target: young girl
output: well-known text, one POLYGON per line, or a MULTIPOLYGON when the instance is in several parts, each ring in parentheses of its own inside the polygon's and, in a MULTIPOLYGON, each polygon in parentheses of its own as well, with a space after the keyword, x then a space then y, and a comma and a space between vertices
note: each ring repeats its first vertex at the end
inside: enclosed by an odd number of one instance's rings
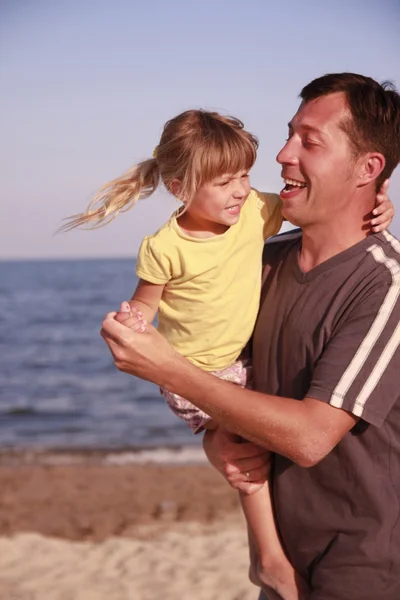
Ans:
MULTIPOLYGON (((105 185, 94 199, 85 213, 72 217, 63 229, 89 224, 100 226, 109 222, 122 210, 128 210, 139 199, 151 195, 161 182, 183 204, 159 231, 143 240, 136 265, 139 282, 131 301, 122 309, 131 311, 137 318, 137 329, 143 332, 158 312, 158 329, 180 353, 201 368, 241 386, 247 383, 247 364, 238 358, 251 335, 258 311, 261 283, 261 256, 265 238, 277 234, 282 224, 281 205, 279 195, 260 193, 250 187, 248 174, 256 159, 258 143, 238 119, 200 110, 192 110, 183 113, 166 123, 159 143, 152 158, 135 166, 123 176, 105 185)), ((281 547, 273 516, 269 487, 267 482, 253 495, 240 494, 248 525, 250 543, 260 582, 270 585, 286 600, 295 600, 300 597, 295 574, 281 547)), ((162 389, 162 393, 172 410, 186 421, 194 432, 218 426, 209 416, 183 398, 162 389)), ((385 200, 376 210, 379 215, 373 224, 378 227, 390 217, 392 209, 385 200)), ((252 579, 256 579, 253 560, 252 579)), ((246 474, 250 482, 253 478, 251 472, 246 474)))

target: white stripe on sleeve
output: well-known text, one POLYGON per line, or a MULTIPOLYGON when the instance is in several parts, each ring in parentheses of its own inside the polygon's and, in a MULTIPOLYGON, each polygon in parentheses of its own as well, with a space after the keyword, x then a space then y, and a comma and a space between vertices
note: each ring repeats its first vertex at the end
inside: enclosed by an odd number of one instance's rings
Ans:
MULTIPOLYGON (((382 248, 375 244, 368 249, 376 261, 384 265, 390 271, 392 278, 392 283, 370 328, 349 365, 339 381, 331 397, 330 404, 338 408, 342 407, 344 398, 360 371, 382 333, 400 296, 400 267, 397 261, 386 256, 382 248)), ((366 381, 354 404, 354 414, 361 416, 370 393, 375 388, 400 342, 399 332, 397 327, 379 358, 379 359, 366 381)))
POLYGON ((386 230, 382 232, 387 241, 389 242, 397 253, 400 253, 400 241, 392 235, 386 230))
POLYGON ((395 352, 399 346, 400 342, 400 321, 396 328, 369 377, 355 401, 355 405, 352 413, 361 417, 368 398, 375 388, 382 376, 395 352))

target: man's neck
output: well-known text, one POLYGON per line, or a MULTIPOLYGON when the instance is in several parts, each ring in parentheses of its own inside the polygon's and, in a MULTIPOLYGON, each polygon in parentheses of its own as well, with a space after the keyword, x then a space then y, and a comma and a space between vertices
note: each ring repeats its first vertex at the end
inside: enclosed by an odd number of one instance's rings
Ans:
POLYGON ((336 255, 348 249, 364 239, 370 234, 370 227, 365 225, 353 229, 343 224, 335 228, 332 224, 328 226, 316 225, 303 228, 302 241, 302 245, 299 257, 299 265, 303 272, 307 272, 336 255))
MULTIPOLYGON (((350 248, 371 234, 371 227, 370 220, 372 216, 372 211, 376 201, 374 189, 357 188, 349 193, 347 198, 343 198, 341 203, 342 209, 330 215, 330 219, 322 222, 310 223, 307 227, 303 225, 302 246, 299 257, 299 265, 303 272, 307 272, 336 255, 350 248)), ((331 203, 335 203, 334 197, 331 203)))

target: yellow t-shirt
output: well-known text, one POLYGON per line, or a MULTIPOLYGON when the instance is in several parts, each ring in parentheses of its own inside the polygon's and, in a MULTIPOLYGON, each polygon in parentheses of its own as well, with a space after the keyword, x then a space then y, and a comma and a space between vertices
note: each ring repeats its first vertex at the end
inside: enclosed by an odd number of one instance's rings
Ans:
POLYGON ((225 369, 237 359, 252 333, 258 311, 261 285, 262 251, 265 239, 277 233, 282 225, 281 204, 279 195, 262 193, 252 189, 241 211, 239 220, 224 233, 210 238, 202 239, 191 237, 183 232, 174 216, 157 232, 143 240, 137 260, 136 271, 138 277, 153 284, 165 284, 158 315, 158 328, 178 352, 206 371, 225 369))

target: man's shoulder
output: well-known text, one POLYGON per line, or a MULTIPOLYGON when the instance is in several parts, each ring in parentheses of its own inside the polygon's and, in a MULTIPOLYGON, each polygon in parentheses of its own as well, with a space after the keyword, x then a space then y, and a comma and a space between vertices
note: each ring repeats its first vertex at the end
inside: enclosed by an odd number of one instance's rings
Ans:
POLYGON ((292 248, 296 248, 296 252, 301 241, 302 235, 302 229, 296 228, 278 234, 267 239, 267 240, 264 246, 263 255, 263 263, 265 264, 271 260, 274 257, 280 256, 282 254, 287 254, 292 248))
POLYGON ((301 239, 302 235, 302 230, 299 228, 295 228, 278 234, 269 238, 266 242, 266 246, 274 244, 291 243, 295 240, 301 239))
POLYGON ((368 249, 369 252, 373 252, 376 248, 381 248, 382 252, 388 257, 393 258, 399 262, 400 262, 400 240, 392 234, 387 230, 381 233, 370 236, 369 241, 370 243, 368 249))
POLYGON ((386 279, 392 283, 400 284, 400 241, 388 231, 387 231, 368 237, 368 243, 365 248, 368 259, 369 270, 373 271, 377 274, 380 274, 381 278, 386 275, 386 279))

